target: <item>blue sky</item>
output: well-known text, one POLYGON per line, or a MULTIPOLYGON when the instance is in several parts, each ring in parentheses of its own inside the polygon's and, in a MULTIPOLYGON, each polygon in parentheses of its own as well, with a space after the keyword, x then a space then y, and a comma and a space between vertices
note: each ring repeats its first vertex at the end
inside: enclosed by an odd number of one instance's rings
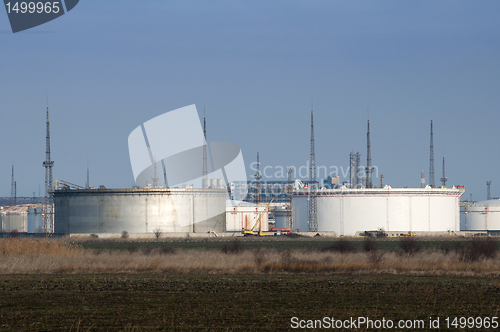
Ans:
POLYGON ((0 14, 0 97, 1 123, 0 196, 10 196, 11 166, 14 161, 19 196, 30 196, 44 186, 45 110, 48 94, 51 117, 52 153, 55 162, 54 177, 84 186, 89 159, 92 186, 131 187, 134 183, 128 152, 127 137, 134 128, 157 115, 195 103, 200 114, 206 106, 209 141, 233 142, 241 146, 247 166, 254 160, 258 148, 262 166, 303 166, 309 158, 311 98, 314 102, 317 165, 347 167, 349 152, 360 151, 364 165, 366 161, 366 121, 369 108, 373 163, 385 177, 385 182, 395 187, 420 185, 420 172, 429 170, 429 125, 433 119, 436 181, 440 179, 443 153, 446 158, 448 185, 461 184, 467 189, 463 198, 486 199, 486 180, 492 180, 492 196, 500 196, 499 154, 500 62, 500 1, 240 1, 106 1, 82 0, 71 12, 51 22, 24 32, 12 34, 6 13, 0 14))

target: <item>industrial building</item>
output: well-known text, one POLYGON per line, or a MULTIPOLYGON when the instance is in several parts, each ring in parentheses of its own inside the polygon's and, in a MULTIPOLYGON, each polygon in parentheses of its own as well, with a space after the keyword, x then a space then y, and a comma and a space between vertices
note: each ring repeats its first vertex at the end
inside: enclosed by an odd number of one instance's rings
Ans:
POLYGON ((432 188, 428 186, 424 188, 392 188, 387 185, 383 188, 361 189, 355 189, 343 187, 339 189, 320 189, 313 195, 306 189, 293 191, 292 202, 294 226, 302 231, 312 231, 309 216, 312 197, 316 199, 317 229, 313 231, 324 232, 335 232, 336 236, 345 235, 357 235, 365 231, 376 230, 380 228, 388 232, 403 233, 411 231, 420 232, 454 232, 460 230, 459 207, 459 200, 464 190, 455 188, 432 188))

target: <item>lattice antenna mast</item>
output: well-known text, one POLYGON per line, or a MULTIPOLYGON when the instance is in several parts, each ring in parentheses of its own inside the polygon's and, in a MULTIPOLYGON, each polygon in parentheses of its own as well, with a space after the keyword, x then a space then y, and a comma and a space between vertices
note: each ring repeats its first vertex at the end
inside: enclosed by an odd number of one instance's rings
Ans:
POLYGON ((15 188, 14 170, 14 165, 12 165, 12 172, 11 189, 11 199, 10 204, 11 206, 16 205, 16 200, 15 195, 16 197, 15 188))
POLYGON ((158 181, 159 179, 157 175, 157 165, 156 158, 155 156, 154 163, 154 170, 153 183, 153 187, 154 189, 158 188, 158 181))
POLYGON ((490 200, 491 198, 490 191, 491 181, 488 181, 486 182, 487 186, 487 200, 490 200))
POLYGON ((45 216, 44 224, 46 233, 53 233, 53 201, 52 197, 53 183, 52 170, 54 163, 51 159, 50 144, 50 132, 49 113, 49 109, 47 106, 46 133, 46 159, 43 163, 43 167, 45 168, 45 209, 44 218, 45 216))
POLYGON ((287 188, 287 192, 289 203, 287 217, 286 224, 287 222, 287 228, 293 228, 292 207, 292 197, 293 185, 292 180, 293 168, 291 167, 287 167, 286 169, 288 177, 287 188))
POLYGON ((357 152, 354 156, 354 167, 355 171, 354 176, 354 188, 358 188, 360 183, 360 174, 359 176, 360 170, 360 158, 361 156, 359 152, 357 152))
POLYGON ((380 177, 380 188, 383 188, 384 186, 384 174, 382 173, 380 177))
POLYGON ((372 184, 371 175, 372 171, 371 162, 371 153, 370 136, 370 132, 369 121, 368 119, 367 130, 367 157, 366 176, 366 188, 372 188, 372 184))
POLYGON ((207 145, 206 126, 205 109, 204 107, 204 133, 203 152, 203 173, 202 188, 205 189, 207 188, 208 177, 208 173, 207 160, 208 158, 207 145))
POLYGON ((89 179, 89 163, 87 159, 87 178, 86 187, 87 189, 90 188, 89 179))
POLYGON ((435 187, 435 183, 434 166, 434 161, 433 142, 433 126, 432 121, 431 119, 430 136, 430 156, 429 175, 429 184, 431 187, 435 187))
POLYGON ((349 163, 350 181, 350 187, 353 188, 355 187, 354 178, 354 154, 352 151, 349 156, 349 163))
POLYGON ((317 192, 316 172, 315 161, 315 152, 314 133, 313 110, 313 105, 311 102, 311 130, 310 153, 310 182, 309 186, 310 190, 309 219, 309 231, 318 232, 317 213, 317 201, 316 196, 317 192))
POLYGON ((257 171, 255 175, 254 174, 256 181, 255 200, 257 207, 258 209, 258 205, 260 200, 260 179, 262 176, 260 172, 260 165, 259 156, 259 152, 257 152, 257 171))
POLYGON ((443 156, 443 165, 441 181, 442 183, 442 187, 446 187, 447 177, 445 177, 445 159, 443 156))

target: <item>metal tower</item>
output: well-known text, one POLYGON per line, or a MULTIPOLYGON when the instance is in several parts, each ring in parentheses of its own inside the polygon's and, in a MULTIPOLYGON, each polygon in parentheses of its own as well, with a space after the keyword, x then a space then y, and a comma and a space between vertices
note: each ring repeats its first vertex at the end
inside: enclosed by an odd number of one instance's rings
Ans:
POLYGON ((16 205, 16 193, 14 175, 14 165, 12 165, 12 172, 11 189, 11 197, 10 206, 12 206, 16 205))
POLYGON ((157 175, 157 165, 156 158, 155 156, 154 163, 154 175, 152 179, 153 181, 153 188, 156 189, 158 188, 158 183, 159 177, 157 175))
POLYGON ((430 156, 429 175, 429 184, 431 187, 435 187, 434 165, 434 161, 433 142, 433 128, 432 121, 431 119, 430 136, 430 156))
POLYGON ((87 175, 86 188, 88 189, 90 188, 89 179, 89 164, 87 159, 87 175))
POLYGON ((446 186, 447 177, 445 177, 445 159, 443 156, 443 165, 441 181, 442 183, 442 187, 445 188, 446 186))
POLYGON ((380 179, 380 188, 383 188, 384 186, 384 175, 382 172, 380 179))
POLYGON ((490 200, 491 198, 490 191, 491 181, 488 181, 486 182, 487 186, 487 200, 490 200))
POLYGON ((49 114, 49 110, 47 106, 46 133, 46 159, 43 163, 43 167, 45 168, 45 204, 44 223, 45 233, 53 233, 53 206, 52 191, 53 187, 52 176, 52 168, 55 162, 51 161, 50 150, 50 131, 49 114))
POLYGON ((202 188, 205 189, 208 187, 207 184, 208 177, 207 179, 208 172, 207 163, 207 154, 208 156, 207 150, 206 131, 206 124, 205 111, 205 107, 204 110, 204 133, 203 152, 203 173, 202 188))
POLYGON ((360 178, 359 174, 360 170, 360 163, 361 157, 360 152, 358 152, 354 154, 354 188, 359 188, 360 184, 360 178))
POLYGON ((293 189, 292 178, 293 168, 291 167, 287 167, 286 170, 288 177, 287 188, 287 192, 289 203, 288 211, 287 215, 286 226, 288 228, 293 228, 292 207, 292 193, 293 189))
POLYGON ((316 197, 317 185, 316 178, 315 155, 314 134, 313 111, 311 108, 311 131, 310 154, 310 181, 309 188, 310 192, 309 211, 309 230, 314 232, 318 231, 317 215, 317 201, 316 197))
POLYGON ((350 182, 350 187, 353 188, 355 187, 355 175, 354 158, 354 154, 352 151, 349 156, 349 166, 350 178, 349 176, 350 182))
POLYGON ((370 135, 369 121, 368 119, 367 132, 367 156, 366 175, 366 188, 373 188, 371 176, 372 171, 371 162, 371 154, 370 135))
POLYGON ((260 172, 260 167, 259 154, 257 151, 257 173, 254 175, 256 180, 255 195, 255 202, 258 209, 258 205, 260 200, 260 179, 262 176, 260 172))

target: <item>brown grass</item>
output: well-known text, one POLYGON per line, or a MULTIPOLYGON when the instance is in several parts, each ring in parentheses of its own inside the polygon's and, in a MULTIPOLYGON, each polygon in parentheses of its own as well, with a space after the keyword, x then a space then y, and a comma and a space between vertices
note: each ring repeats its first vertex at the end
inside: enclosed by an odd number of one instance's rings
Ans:
POLYGON ((263 249, 243 251, 229 255, 219 251, 198 250, 194 249, 186 250, 143 249, 135 251, 103 250, 90 250, 58 240, 14 239, 0 239, 0 274, 103 274, 107 273, 148 274, 274 274, 290 273, 321 274, 343 273, 356 274, 396 274, 419 275, 500 275, 500 258, 496 257, 469 261, 462 260, 460 252, 422 251, 410 256, 402 256, 394 252, 376 250, 365 253, 359 252, 355 253, 321 252, 316 251, 263 249))

